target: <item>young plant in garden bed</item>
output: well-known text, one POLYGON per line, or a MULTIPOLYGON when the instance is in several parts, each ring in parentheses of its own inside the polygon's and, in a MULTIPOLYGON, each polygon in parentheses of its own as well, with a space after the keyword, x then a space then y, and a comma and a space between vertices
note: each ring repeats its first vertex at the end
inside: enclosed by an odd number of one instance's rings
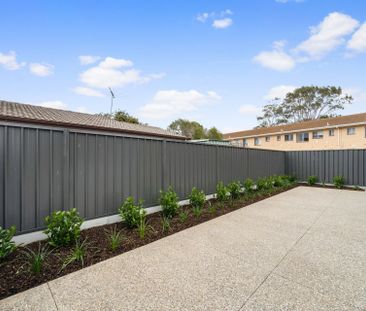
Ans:
POLYGON ((219 182, 216 187, 216 198, 220 204, 221 207, 225 202, 227 202, 230 196, 230 194, 227 188, 223 183, 224 182, 219 182))
POLYGON ((141 220, 145 218, 146 214, 146 212, 143 208, 143 201, 141 200, 140 199, 139 203, 135 204, 133 197, 128 197, 120 208, 119 210, 119 214, 121 218, 125 221, 126 225, 130 228, 134 228, 140 226, 141 220))
POLYGON ((165 233, 169 231, 170 231, 171 227, 171 222, 170 218, 166 217, 163 214, 162 221, 162 232, 165 233))
POLYGON ((339 175, 340 176, 336 176, 333 178, 333 182, 336 188, 339 189, 343 188, 345 183, 345 179, 344 177, 339 175))
POLYGON ((41 246, 41 243, 39 243, 37 251, 33 251, 33 250, 27 247, 22 252, 26 258, 26 262, 27 270, 33 274, 34 275, 38 276, 41 272, 45 262, 48 256, 51 254, 52 250, 48 249, 47 245, 41 246))
POLYGON ((204 204, 206 200, 206 197, 203 191, 199 190, 195 187, 194 187, 191 192, 190 196, 189 197, 189 201, 192 207, 193 214, 197 217, 198 217, 201 215, 204 204))
POLYGON ((0 263, 16 249, 15 241, 13 243, 12 239, 16 232, 16 227, 12 226, 8 229, 3 229, 0 225, 0 263))
POLYGON ((168 218, 172 218, 178 213, 179 209, 179 205, 178 203, 179 199, 176 193, 172 188, 171 185, 166 192, 162 191, 160 191, 160 197, 159 202, 162 207, 162 212, 164 216, 168 218))
POLYGON ((309 185, 315 185, 318 181, 318 177, 314 175, 312 175, 308 177, 307 181, 309 185))
POLYGON ((146 217, 145 216, 141 218, 139 223, 137 227, 138 232, 141 239, 144 239, 149 230, 152 229, 152 226, 149 225, 147 219, 146 221, 146 217))
POLYGON ((215 204, 211 203, 211 201, 208 201, 208 210, 210 214, 215 214, 216 212, 216 208, 215 204))
POLYGON ((234 200, 238 199, 240 196, 241 189, 241 185, 240 182, 236 181, 238 182, 232 182, 227 185, 227 188, 230 194, 231 202, 231 206, 233 207, 234 200))
POLYGON ((253 180, 249 178, 247 178, 243 183, 244 188, 246 192, 246 193, 250 193, 253 192, 254 188, 254 184, 255 185, 253 180))
POLYGON ((70 245, 75 243, 80 236, 80 228, 83 222, 83 220, 75 208, 68 211, 57 211, 52 213, 51 216, 46 216, 45 220, 47 228, 44 232, 48 237, 48 241, 50 245, 55 247, 64 246, 70 245))
POLYGON ((123 236, 122 231, 117 231, 117 227, 115 226, 112 230, 108 231, 106 231, 106 233, 109 245, 110 250, 114 252, 115 251, 121 246, 123 240, 123 236))
POLYGON ((84 241, 80 243, 80 240, 76 241, 74 248, 72 250, 70 255, 65 259, 63 264, 61 270, 65 269, 66 267, 75 262, 79 262, 83 268, 85 260, 85 258, 87 253, 87 249, 90 247, 90 243, 88 243, 86 238, 84 241))
POLYGON ((183 223, 187 221, 188 217, 188 211, 181 211, 179 214, 179 219, 181 223, 183 223))

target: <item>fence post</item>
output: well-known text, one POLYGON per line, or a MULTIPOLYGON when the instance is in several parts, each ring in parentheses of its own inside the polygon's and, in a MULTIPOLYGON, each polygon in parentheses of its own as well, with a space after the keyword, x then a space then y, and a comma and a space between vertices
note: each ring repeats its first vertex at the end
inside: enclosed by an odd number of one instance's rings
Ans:
POLYGON ((218 157, 218 148, 220 147, 216 146, 215 151, 215 165, 216 169, 215 170, 215 186, 219 181, 219 172, 218 157))
POLYGON ((167 188, 167 157, 166 144, 166 140, 163 140, 162 143, 162 188, 164 192, 167 188))
POLYGON ((63 135, 64 136, 63 143, 63 172, 62 176, 63 180, 63 203, 62 205, 65 210, 67 210, 70 208, 69 205, 70 201, 69 200, 69 168, 70 170, 69 163, 69 130, 65 129, 64 128, 63 135))

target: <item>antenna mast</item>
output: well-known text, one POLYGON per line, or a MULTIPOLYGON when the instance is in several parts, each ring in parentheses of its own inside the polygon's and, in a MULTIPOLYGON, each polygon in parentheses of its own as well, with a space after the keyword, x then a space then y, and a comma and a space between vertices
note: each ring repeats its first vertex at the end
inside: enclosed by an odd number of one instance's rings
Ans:
POLYGON ((111 118, 112 117, 113 105, 115 97, 115 95, 111 88, 109 86, 108 90, 109 89, 111 97, 110 113, 111 118))

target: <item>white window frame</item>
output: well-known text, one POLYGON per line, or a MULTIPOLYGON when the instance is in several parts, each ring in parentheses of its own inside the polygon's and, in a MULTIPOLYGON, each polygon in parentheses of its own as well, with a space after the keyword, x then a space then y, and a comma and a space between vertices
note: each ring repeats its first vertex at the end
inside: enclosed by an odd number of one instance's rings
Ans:
POLYGON ((255 138, 254 139, 254 145, 256 146, 260 146, 260 139, 261 138, 257 137, 255 138))
POLYGON ((312 136, 313 139, 322 139, 324 138, 324 134, 322 130, 317 130, 319 131, 313 131, 312 136))
POLYGON ((304 143, 309 142, 309 132, 301 132, 303 133, 298 133, 296 136, 296 142, 299 143, 304 143))
POLYGON ((354 127, 351 127, 347 128, 347 135, 351 136, 349 135, 355 135, 356 131, 356 128, 354 127))
POLYGON ((333 129, 329 129, 328 134, 330 137, 336 136, 335 135, 335 130, 333 129))
POLYGON ((265 139, 266 142, 270 142, 270 136, 266 136, 265 139))
POLYGON ((284 137, 285 142, 288 142, 293 141, 293 134, 285 134, 284 137), (288 139, 286 139, 287 136, 288 139))

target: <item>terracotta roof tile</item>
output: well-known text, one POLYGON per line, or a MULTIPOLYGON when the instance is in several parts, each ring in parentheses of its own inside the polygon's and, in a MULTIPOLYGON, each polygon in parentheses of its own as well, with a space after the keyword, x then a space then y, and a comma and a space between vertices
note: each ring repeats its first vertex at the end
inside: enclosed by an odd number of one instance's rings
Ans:
POLYGON ((162 137, 167 137, 175 139, 186 139, 186 137, 177 134, 171 131, 151 126, 116 121, 104 116, 68 111, 37 106, 4 101, 0 101, 0 120, 10 120, 22 122, 41 123, 43 124, 65 126, 110 131, 124 132, 132 134, 162 137))
POLYGON ((357 114, 330 118, 313 120, 295 123, 290 124, 271 127, 254 129, 228 133, 224 134, 224 139, 237 138, 241 137, 262 136, 270 134, 285 132, 297 131, 327 127, 333 127, 352 124, 361 123, 366 123, 366 113, 357 114))

